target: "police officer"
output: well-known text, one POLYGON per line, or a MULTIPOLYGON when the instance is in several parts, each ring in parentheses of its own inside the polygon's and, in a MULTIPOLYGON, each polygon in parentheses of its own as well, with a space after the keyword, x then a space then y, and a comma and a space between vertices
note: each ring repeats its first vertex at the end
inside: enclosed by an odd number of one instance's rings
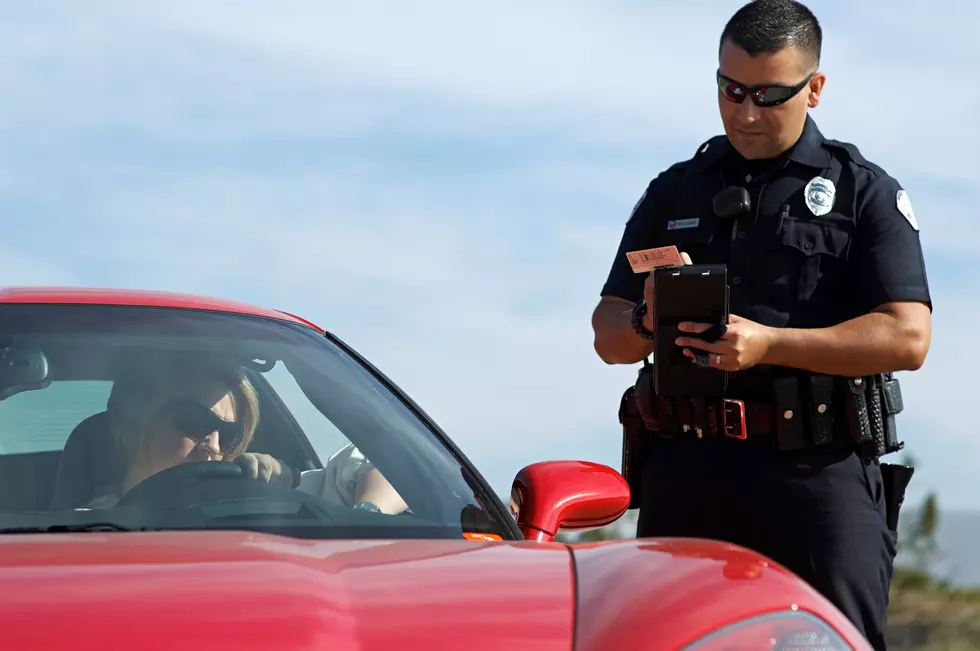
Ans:
POLYGON ((885 519, 879 459, 857 444, 853 400, 863 399, 861 380, 889 379, 891 372, 920 368, 930 345, 932 307, 916 218, 907 191, 883 169, 866 159, 854 145, 825 138, 807 111, 817 106, 827 77, 819 71, 822 31, 813 13, 795 0, 755 0, 736 12, 721 33, 717 77, 718 101, 725 134, 706 141, 691 158, 668 167, 651 182, 630 217, 593 317, 596 352, 608 364, 634 364, 652 355, 654 275, 633 274, 626 252, 675 244, 687 263, 725 263, 728 271, 731 316, 724 337, 711 343, 693 336, 710 327, 705 323, 684 323, 676 343, 694 363, 694 350, 708 352, 711 368, 729 372, 727 399, 742 401, 746 414, 744 438, 693 432, 688 426, 653 436, 642 463, 638 536, 712 537, 753 548, 791 569, 833 601, 878 649, 885 648, 884 631, 896 540, 885 519), (740 215, 718 215, 712 200, 721 190, 746 188, 750 207, 740 215))

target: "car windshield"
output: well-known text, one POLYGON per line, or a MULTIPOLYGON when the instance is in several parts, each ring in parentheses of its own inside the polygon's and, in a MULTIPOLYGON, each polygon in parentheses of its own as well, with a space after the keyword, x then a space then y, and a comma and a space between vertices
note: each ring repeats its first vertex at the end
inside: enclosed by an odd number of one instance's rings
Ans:
POLYGON ((513 539, 519 537, 509 513, 463 456, 395 386, 343 343, 311 327, 279 319, 211 311, 157 307, 0 304, 0 532, 114 530, 244 529, 311 538, 424 538, 513 539))

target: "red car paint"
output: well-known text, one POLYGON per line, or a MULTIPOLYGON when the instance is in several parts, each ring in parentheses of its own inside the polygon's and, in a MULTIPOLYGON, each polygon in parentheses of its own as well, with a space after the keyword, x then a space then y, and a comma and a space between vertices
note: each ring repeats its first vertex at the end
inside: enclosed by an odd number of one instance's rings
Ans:
POLYGON ((765 612, 795 608, 819 614, 859 650, 858 633, 821 597, 782 568, 749 551, 711 541, 623 541, 571 546, 556 543, 437 541, 308 541, 237 532, 27 534, 0 538, 0 622, 5 648, 119 651, 126 649, 291 650, 473 649, 616 651, 677 649, 722 626, 765 612))
POLYGON ((630 501, 630 487, 621 474, 602 464, 579 461, 552 461, 530 465, 519 471, 513 482, 512 496, 517 506, 517 522, 526 539, 541 542, 551 542, 562 526, 567 529, 579 529, 603 526, 619 518, 628 508, 630 501))
POLYGON ((677 649, 719 627, 759 613, 795 607, 820 614, 846 638, 857 634, 822 598, 782 568, 740 548, 707 541, 625 541, 573 546, 574 568, 568 546, 555 543, 441 541, 309 541, 233 532, 25 535, 0 537, 0 622, 5 648, 99 650, 192 648, 210 651, 260 649, 328 649, 335 651, 389 649, 573 649, 584 651, 677 649))
POLYGON ((0 289, 0 303, 43 304, 71 304, 112 305, 154 307, 169 307, 234 313, 273 318, 309 326, 321 331, 323 329, 306 320, 286 312, 259 307, 244 303, 186 294, 159 291, 61 287, 10 287, 0 289))
POLYGON ((210 651, 287 651, 311 649, 342 651, 405 649, 570 650, 574 607, 569 552, 561 545, 478 543, 463 541, 304 541, 249 533, 219 532, 50 535, 0 537, 0 625, 5 649, 114 651, 198 649, 210 651))
POLYGON ((608 542, 574 546, 577 581, 580 587, 577 647, 578 651, 678 649, 703 637, 712 631, 748 618, 775 611, 803 611, 818 615, 856 649, 871 649, 858 631, 828 600, 780 565, 744 548, 715 541, 691 539, 652 539, 608 542))
MULTIPOLYGON (((5 649, 143 650, 188 648, 221 651, 320 649, 343 651, 468 649, 656 651, 681 648, 729 625, 766 612, 813 612, 858 651, 870 649, 852 625, 825 599, 782 567, 752 552, 731 545, 703 540, 634 540, 570 546, 552 542, 441 540, 360 541, 307 541, 248 532, 196 531, 161 533, 8 534, 0 536, 0 628, 5 649)), ((531 464, 515 477, 514 492, 520 496, 518 522, 527 537, 547 541, 560 526, 599 526, 622 515, 625 484, 612 469, 596 464, 563 461, 531 464)), ((0 291, 0 303, 107 304, 217 310, 312 324, 286 313, 206 298, 157 292, 31 288, 0 291)))

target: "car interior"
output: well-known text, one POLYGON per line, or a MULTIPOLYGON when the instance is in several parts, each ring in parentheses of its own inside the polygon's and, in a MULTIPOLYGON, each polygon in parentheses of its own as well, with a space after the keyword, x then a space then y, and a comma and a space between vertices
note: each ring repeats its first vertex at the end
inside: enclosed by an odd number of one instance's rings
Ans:
MULTIPOLYGON (((120 343, 118 339, 89 337, 84 346, 45 336, 43 351, 28 338, 0 344, 0 513, 8 513, 7 530, 53 522, 80 522, 81 509, 121 480, 123 465, 110 434, 107 406, 113 383, 152 354, 146 347, 120 343), (78 385, 95 388, 83 401, 76 397, 65 398, 78 385), (17 518, 35 518, 59 511, 61 520, 17 518)), ((399 536, 444 538, 457 536, 459 530, 505 536, 520 536, 502 510, 503 520, 495 520, 458 482, 472 486, 467 466, 434 457, 433 463, 453 474, 432 473, 426 446, 393 447, 382 437, 369 434, 380 428, 417 426, 412 417, 376 408, 371 391, 360 394, 340 391, 341 378, 321 374, 301 362, 288 370, 317 411, 330 414, 328 421, 378 467, 410 507, 404 513, 379 516, 362 510, 344 509, 329 516, 322 506, 313 507, 325 520, 308 519, 288 526, 297 536, 301 525, 311 537, 326 535, 322 523, 343 521, 336 533, 358 531, 357 535, 390 535, 391 527, 399 527, 399 536)), ((328 459, 319 457, 299 423, 265 376, 280 361, 250 358, 251 350, 240 361, 258 395, 261 415, 248 451, 268 454, 298 471, 323 468, 328 459)), ((239 499, 236 509, 256 508, 254 499, 239 499)), ((232 485, 211 481, 209 487, 236 489, 232 485)), ((157 494, 179 498, 168 487, 157 494)), ((297 497, 297 503, 312 500, 316 497, 297 497)), ((161 479, 167 471, 152 476, 150 480, 161 479)), ((203 515, 217 524, 219 516, 203 515)), ((206 472, 225 472, 217 466, 206 472)))
MULTIPOLYGON (((90 415, 74 425, 62 449, 0 454, 0 510, 18 511, 77 508, 92 499, 100 487, 117 483, 123 468, 109 434, 107 411, 101 411, 90 415)), ((25 391, 45 391, 60 382, 79 380, 114 381, 125 365, 131 363, 135 351, 111 347, 81 353, 76 349, 47 345, 42 353, 35 349, 11 350, 0 369, 0 396, 8 398, 25 391)), ((267 453, 300 470, 321 467, 321 461, 304 436, 300 427, 258 370, 263 362, 253 362, 256 367, 246 370, 260 398, 261 418, 250 450, 267 453)), ((30 436, 30 432, 8 431, 2 433, 7 440, 30 436)), ((11 423, 0 423, 0 427, 11 427, 11 423)))

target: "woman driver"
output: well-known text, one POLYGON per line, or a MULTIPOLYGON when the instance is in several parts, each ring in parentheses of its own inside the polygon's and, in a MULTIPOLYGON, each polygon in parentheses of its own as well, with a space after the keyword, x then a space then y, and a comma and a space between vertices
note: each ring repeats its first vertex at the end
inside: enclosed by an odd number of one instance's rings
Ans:
POLYGON ((153 474, 184 462, 222 460, 239 464, 250 478, 289 487, 298 484, 298 489, 334 502, 390 513, 402 513, 407 507, 386 479, 352 446, 347 446, 332 456, 324 469, 305 471, 297 478, 291 469, 270 455, 246 452, 259 420, 259 398, 240 366, 225 364, 212 358, 196 356, 192 358, 169 358, 159 364, 149 364, 126 374, 115 382, 107 406, 111 435, 122 458, 123 474, 120 484, 106 487, 100 496, 87 506, 91 508, 109 508, 134 486, 153 474))

